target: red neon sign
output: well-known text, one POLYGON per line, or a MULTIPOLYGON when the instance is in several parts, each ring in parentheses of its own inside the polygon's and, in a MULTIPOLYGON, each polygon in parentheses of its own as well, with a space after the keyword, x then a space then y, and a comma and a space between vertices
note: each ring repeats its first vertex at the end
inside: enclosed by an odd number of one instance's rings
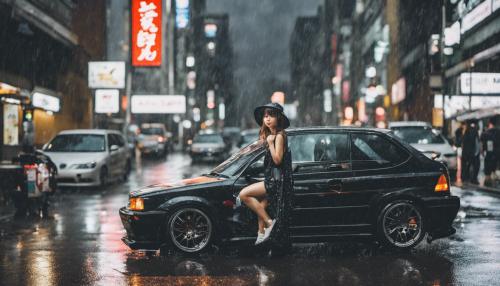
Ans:
POLYGON ((132 0, 132 66, 157 66, 161 65, 162 30, 162 8, 161 0, 132 0))

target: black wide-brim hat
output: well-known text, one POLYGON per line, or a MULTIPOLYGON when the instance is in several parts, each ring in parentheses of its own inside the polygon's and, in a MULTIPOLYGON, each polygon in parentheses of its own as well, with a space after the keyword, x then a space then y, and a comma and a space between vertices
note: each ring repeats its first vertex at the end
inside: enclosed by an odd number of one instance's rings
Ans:
POLYGON ((284 128, 288 128, 290 126, 290 122, 288 118, 284 113, 284 110, 282 106, 278 103, 268 103, 268 104, 256 107, 254 111, 254 117, 256 121, 259 126, 262 126, 263 121, 264 111, 266 109, 273 109, 277 111, 283 116, 284 120, 284 128))

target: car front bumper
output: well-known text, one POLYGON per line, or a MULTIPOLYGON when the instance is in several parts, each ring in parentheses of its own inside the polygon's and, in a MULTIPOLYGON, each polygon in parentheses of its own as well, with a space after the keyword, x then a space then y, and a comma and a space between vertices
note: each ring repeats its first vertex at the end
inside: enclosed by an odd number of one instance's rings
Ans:
POLYGON ((426 229, 432 238, 435 239, 448 236, 454 234, 455 230, 452 226, 454 220, 457 214, 460 207, 460 201, 459 197, 455 196, 447 195, 449 196, 424 198, 426 229))
POLYGON ((122 238, 122 241, 132 249, 142 249, 155 250, 159 248, 161 243, 161 234, 162 224, 166 223, 165 221, 165 212, 161 211, 149 211, 141 212, 129 210, 127 207, 123 207, 118 211, 123 225, 126 231, 126 236, 122 238))
POLYGON ((73 187, 98 186, 100 183, 99 173, 100 167, 89 169, 65 169, 59 170, 56 178, 59 186, 73 187))

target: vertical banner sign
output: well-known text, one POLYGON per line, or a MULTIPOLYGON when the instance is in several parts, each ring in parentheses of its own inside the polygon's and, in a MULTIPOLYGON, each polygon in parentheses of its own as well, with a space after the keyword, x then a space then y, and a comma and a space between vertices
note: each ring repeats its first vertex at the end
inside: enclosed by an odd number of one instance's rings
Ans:
POLYGON ((132 66, 161 66, 162 36, 162 11, 161 0, 132 0, 132 66))

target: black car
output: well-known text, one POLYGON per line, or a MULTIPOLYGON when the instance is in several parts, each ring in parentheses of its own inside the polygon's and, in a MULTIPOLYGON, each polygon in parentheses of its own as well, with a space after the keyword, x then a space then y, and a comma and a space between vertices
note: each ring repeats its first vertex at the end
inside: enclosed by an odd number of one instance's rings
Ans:
MULTIPOLYGON (((290 227, 292 242, 323 242, 339 239, 367 238, 396 249, 407 249, 415 246, 428 234, 428 241, 453 234, 452 224, 460 205, 459 198, 450 194, 449 175, 444 165, 427 157, 392 134, 389 130, 357 128, 335 128, 317 127, 288 130, 288 142, 292 152, 294 176, 292 222, 290 227)), ((240 190, 249 184, 263 179, 263 164, 264 148, 262 142, 258 141, 247 146, 205 175, 175 183, 150 186, 130 193, 129 205, 120 209, 119 213, 127 234, 122 240, 132 249, 145 249, 172 248, 187 252, 200 252, 210 244, 236 241, 255 241, 257 229, 256 216, 245 206, 238 203, 237 196, 240 190)))

